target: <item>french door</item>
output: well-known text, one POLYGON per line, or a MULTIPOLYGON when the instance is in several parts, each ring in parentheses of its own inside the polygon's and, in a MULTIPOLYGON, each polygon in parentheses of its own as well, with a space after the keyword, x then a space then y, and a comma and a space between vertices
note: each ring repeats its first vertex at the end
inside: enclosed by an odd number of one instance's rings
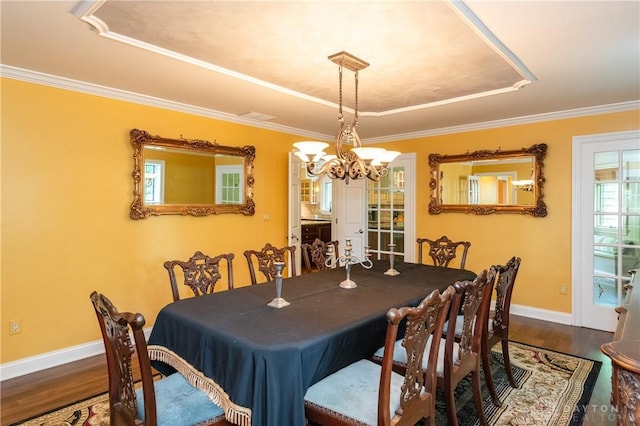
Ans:
POLYGON ((414 170, 415 156, 410 153, 399 157, 389 165, 388 174, 377 182, 369 181, 367 185, 367 238, 373 260, 388 259, 392 249, 396 259, 411 262, 415 262, 415 187, 414 170))
POLYGON ((611 331, 615 329, 617 318, 614 308, 622 304, 624 284, 630 280, 629 269, 640 268, 640 132, 634 131, 586 136, 574 138, 574 175, 573 238, 573 292, 574 322, 585 327, 611 331))
POLYGON ((353 254, 358 257, 363 256, 365 246, 369 246, 372 260, 388 259, 390 251, 389 243, 393 241, 396 245, 394 249, 398 259, 410 262, 415 262, 416 239, 415 234, 415 153, 401 154, 389 166, 389 174, 378 182, 373 182, 365 179, 352 181, 347 185, 341 181, 334 183, 335 197, 336 231, 333 238, 340 240, 340 251, 344 249, 343 242, 345 238, 350 238, 353 246, 353 254))

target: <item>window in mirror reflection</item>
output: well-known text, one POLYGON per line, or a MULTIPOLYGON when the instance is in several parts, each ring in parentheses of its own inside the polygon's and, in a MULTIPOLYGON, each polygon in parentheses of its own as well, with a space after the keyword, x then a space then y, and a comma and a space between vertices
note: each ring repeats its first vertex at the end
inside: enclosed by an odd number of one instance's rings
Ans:
POLYGON ((216 204, 240 204, 242 200, 242 193, 241 182, 243 182, 243 169, 241 165, 218 165, 216 168, 216 204))
POLYGON ((144 200, 145 204, 162 204, 164 200, 164 161, 148 160, 145 163, 145 177, 144 200))

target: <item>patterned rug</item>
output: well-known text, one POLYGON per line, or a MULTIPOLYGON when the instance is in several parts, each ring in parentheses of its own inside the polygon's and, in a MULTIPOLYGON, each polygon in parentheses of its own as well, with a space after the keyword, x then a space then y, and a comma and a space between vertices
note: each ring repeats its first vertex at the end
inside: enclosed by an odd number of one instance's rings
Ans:
MULTIPOLYGON (((514 376, 519 388, 515 389, 509 385, 503 365, 499 345, 495 346, 491 354, 491 367, 498 395, 503 403, 501 407, 495 407, 492 403, 483 379, 482 383, 485 414, 490 425, 500 425, 575 426, 580 424, 584 413, 579 407, 587 405, 601 366, 599 362, 518 343, 510 342, 510 354, 514 376)), ((11 426, 109 426, 108 397, 104 394, 68 406, 11 426)), ((471 382, 468 377, 460 383, 456 389, 456 404, 460 426, 479 426, 473 403, 471 382)), ((436 426, 446 426, 447 422, 443 396, 439 391, 437 401, 437 409, 436 426)))

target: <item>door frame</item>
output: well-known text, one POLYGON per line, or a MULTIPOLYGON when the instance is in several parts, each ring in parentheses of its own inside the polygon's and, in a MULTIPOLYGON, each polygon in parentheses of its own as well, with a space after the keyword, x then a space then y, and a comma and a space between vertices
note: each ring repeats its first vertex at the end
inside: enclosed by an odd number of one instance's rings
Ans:
POLYGON ((582 239, 581 230, 584 225, 582 218, 582 204, 584 191, 592 191, 591 187, 585 188, 584 183, 581 178, 584 165, 582 161, 582 155, 583 149, 587 144, 594 143, 619 142, 625 140, 633 139, 640 140, 640 130, 628 131, 605 133, 572 137, 572 238, 571 261, 572 316, 572 325, 583 326, 582 311, 582 295, 584 278, 582 275, 582 260, 580 254, 582 239))

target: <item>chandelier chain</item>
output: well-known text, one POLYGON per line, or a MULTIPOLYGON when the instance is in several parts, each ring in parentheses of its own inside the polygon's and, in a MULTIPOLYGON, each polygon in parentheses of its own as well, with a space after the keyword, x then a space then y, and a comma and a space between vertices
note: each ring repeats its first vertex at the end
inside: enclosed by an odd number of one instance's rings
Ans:
POLYGON ((374 147, 363 147, 356 130, 359 123, 359 71, 367 67, 368 63, 344 51, 328 57, 331 61, 338 65, 339 89, 339 109, 338 119, 340 123, 340 127, 335 139, 335 155, 327 155, 323 150, 329 145, 323 142, 311 141, 298 142, 293 145, 299 150, 294 153, 306 163, 307 175, 312 176, 318 176, 325 175, 332 179, 344 180, 346 185, 351 180, 367 178, 373 181, 378 181, 389 173, 387 165, 401 153, 374 147), (343 71, 345 67, 354 73, 355 81, 354 117, 350 124, 345 123, 343 103, 343 71), (343 144, 351 147, 343 149, 343 144))
POLYGON ((339 69, 339 114, 338 118, 340 122, 344 122, 343 109, 343 83, 342 85, 343 77, 343 68, 340 64, 339 69))
POLYGON ((355 127, 359 124, 358 105, 358 71, 355 71, 355 110, 353 126, 355 127))

